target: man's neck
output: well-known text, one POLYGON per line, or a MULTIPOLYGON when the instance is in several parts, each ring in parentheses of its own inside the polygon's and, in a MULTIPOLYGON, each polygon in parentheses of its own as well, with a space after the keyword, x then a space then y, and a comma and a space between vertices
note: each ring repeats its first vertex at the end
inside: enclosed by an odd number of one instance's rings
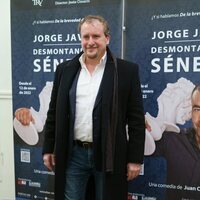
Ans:
POLYGON ((100 63, 101 58, 92 59, 88 58, 86 58, 85 61, 86 66, 90 65, 88 66, 94 66, 94 67, 98 64, 100 63))
POLYGON ((95 68, 99 63, 100 61, 93 59, 89 59, 85 60, 85 63, 86 67, 91 75, 92 75, 93 71, 94 73, 95 68))
POLYGON ((83 58, 86 59, 84 61, 87 68, 91 75, 92 75, 92 74, 94 71, 96 67, 100 62, 102 58, 104 55, 103 55, 100 57, 92 59, 87 57, 83 58))

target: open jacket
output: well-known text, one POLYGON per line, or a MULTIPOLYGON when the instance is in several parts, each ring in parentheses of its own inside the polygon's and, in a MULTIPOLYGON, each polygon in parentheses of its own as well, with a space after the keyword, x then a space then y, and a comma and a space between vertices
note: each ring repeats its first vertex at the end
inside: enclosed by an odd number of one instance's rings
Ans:
POLYGON ((166 159, 167 169, 167 183, 168 185, 172 184, 176 186, 182 186, 182 189, 167 189, 166 195, 167 195, 166 199, 189 199, 196 200, 200 199, 200 193, 199 195, 200 187, 200 175, 199 171, 200 167, 200 151, 195 144, 195 131, 192 127, 188 129, 182 129, 180 133, 170 132, 164 132, 161 140, 156 142, 156 149, 153 155, 156 156, 162 156, 166 159))
MULTIPOLYGON (((113 95, 115 72, 115 63, 111 54, 110 51, 107 51, 107 60, 102 80, 93 110, 93 129, 94 155, 95 165, 97 169, 105 172, 104 197, 105 200, 111 199, 120 200, 127 200, 127 184, 126 177, 127 163, 143 163, 145 127, 144 119, 143 106, 137 65, 117 58, 117 99, 117 120, 115 136, 114 151, 114 159, 113 161, 114 167, 112 172, 106 172, 106 152, 108 138, 108 134, 110 127, 112 115, 113 101, 113 95), (126 125, 128 125, 128 134, 129 140, 127 140, 126 125)), ((54 153, 56 158, 55 175, 55 200, 64 200, 65 172, 68 161, 69 161, 73 144, 73 128, 75 117, 76 83, 78 78, 78 74, 81 68, 79 61, 80 54, 73 59, 60 64, 57 68, 48 112, 45 127, 45 139, 43 147, 43 153, 54 153)))

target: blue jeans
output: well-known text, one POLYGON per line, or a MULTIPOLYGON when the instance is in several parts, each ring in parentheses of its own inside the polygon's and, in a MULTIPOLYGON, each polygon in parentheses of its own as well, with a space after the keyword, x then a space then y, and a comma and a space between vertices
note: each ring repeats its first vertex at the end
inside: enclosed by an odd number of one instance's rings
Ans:
POLYGON ((96 192, 96 200, 103 200, 103 173, 96 170, 95 170, 93 158, 93 150, 90 148, 86 149, 78 146, 79 145, 75 145, 73 148, 71 159, 68 166, 66 170, 66 179, 65 192, 64 197, 65 195, 65 200, 85 200, 85 193, 88 180, 90 176, 90 175, 94 175, 96 192))

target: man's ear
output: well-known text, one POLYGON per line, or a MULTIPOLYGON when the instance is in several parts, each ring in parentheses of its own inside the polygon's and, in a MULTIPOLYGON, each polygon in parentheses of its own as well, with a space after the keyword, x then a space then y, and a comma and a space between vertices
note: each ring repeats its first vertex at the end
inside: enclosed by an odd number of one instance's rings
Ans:
POLYGON ((110 36, 106 36, 107 40, 106 44, 109 45, 110 41, 110 36))

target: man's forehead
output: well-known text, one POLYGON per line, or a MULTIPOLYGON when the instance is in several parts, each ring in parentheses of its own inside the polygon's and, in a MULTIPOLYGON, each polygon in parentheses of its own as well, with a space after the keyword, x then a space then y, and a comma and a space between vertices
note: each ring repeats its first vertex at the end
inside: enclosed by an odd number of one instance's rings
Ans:
POLYGON ((200 106, 200 91, 197 90, 195 91, 194 92, 191 99, 192 99, 192 104, 195 105, 200 106))
POLYGON ((92 19, 94 20, 86 21, 82 24, 81 28, 85 26, 90 26, 99 27, 103 27, 103 23, 96 19, 92 19))
POLYGON ((81 35, 91 33, 91 30, 93 33, 93 31, 100 34, 103 33, 104 33, 104 28, 102 24, 103 23, 98 22, 100 23, 84 23, 82 26, 80 31, 81 35), (90 28, 91 26, 92 28, 92 29, 90 28))

